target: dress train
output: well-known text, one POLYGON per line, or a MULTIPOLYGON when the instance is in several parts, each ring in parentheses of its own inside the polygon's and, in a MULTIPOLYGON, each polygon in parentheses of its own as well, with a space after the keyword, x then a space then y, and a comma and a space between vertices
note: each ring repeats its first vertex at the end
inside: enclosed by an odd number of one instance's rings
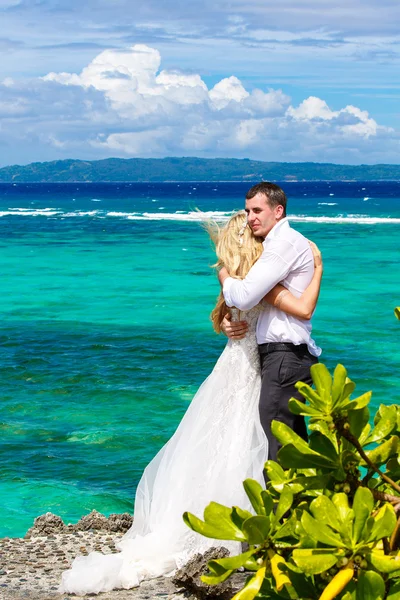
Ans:
POLYGON ((249 323, 249 332, 244 340, 238 341, 229 340, 210 375, 199 388, 175 433, 145 469, 136 492, 133 525, 117 545, 119 553, 106 555, 97 552, 75 558, 71 568, 63 574, 60 591, 82 595, 136 587, 142 580, 169 574, 184 564, 196 553, 203 553, 212 546, 225 546, 233 554, 241 552, 240 543, 208 539, 190 530, 183 522, 182 513, 189 511, 201 517, 206 506, 211 501, 252 510, 242 485, 243 480, 250 477, 263 483, 263 468, 268 452, 268 443, 260 422, 258 411, 260 388, 260 371, 257 345, 255 338, 255 328, 260 308, 256 307, 247 313, 246 319, 249 323))

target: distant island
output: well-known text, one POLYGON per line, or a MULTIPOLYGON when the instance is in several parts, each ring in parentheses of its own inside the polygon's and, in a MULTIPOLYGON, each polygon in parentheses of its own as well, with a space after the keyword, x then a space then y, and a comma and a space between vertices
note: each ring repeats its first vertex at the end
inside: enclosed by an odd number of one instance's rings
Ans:
POLYGON ((23 166, 18 165, 8 166, 0 169, 0 183, 115 182, 186 182, 218 181, 249 182, 264 180, 275 181, 355 181, 400 180, 400 165, 379 164, 375 165, 346 165, 308 162, 300 163, 266 162, 245 159, 206 159, 191 157, 174 158, 174 157, 160 159, 142 158, 122 159, 118 158, 90 161, 72 159, 33 163, 23 166))

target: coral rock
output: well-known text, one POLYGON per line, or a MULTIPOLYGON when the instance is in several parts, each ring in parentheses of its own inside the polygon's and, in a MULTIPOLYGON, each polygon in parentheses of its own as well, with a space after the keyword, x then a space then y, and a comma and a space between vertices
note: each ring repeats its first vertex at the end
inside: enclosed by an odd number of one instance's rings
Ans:
POLYGON ((109 530, 113 532, 120 533, 124 533, 130 529, 132 525, 133 521, 132 516, 127 513, 121 514, 110 514, 108 520, 109 530))
POLYGON ((35 518, 33 527, 28 530, 26 537, 37 536, 42 536, 49 535, 57 533, 61 533, 65 531, 66 527, 62 519, 58 516, 49 512, 36 518, 35 518))
POLYGON ((207 585, 200 580, 200 576, 206 573, 208 561, 229 556, 229 551, 223 547, 209 549, 203 554, 196 554, 189 562, 176 572, 171 581, 179 588, 183 588, 194 595, 201 600, 208 598, 219 598, 223 600, 231 598, 233 594, 232 586, 229 580, 220 584, 211 586, 207 585))

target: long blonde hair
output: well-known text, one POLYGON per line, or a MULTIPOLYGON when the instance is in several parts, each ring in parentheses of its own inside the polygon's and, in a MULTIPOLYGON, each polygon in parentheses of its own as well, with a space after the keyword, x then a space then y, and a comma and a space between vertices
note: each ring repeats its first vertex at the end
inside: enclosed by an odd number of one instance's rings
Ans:
MULTIPOLYGON (((232 216, 222 229, 217 223, 213 222, 206 223, 205 227, 215 245, 217 257, 217 262, 212 266, 218 270, 225 267, 231 277, 242 279, 246 276, 250 269, 261 255, 263 250, 262 243, 262 238, 254 236, 250 228, 247 223, 247 216, 244 211, 240 211, 232 216)), ((217 333, 221 333, 221 324, 224 317, 229 311, 221 291, 218 298, 216 305, 210 315, 214 329, 217 333)))

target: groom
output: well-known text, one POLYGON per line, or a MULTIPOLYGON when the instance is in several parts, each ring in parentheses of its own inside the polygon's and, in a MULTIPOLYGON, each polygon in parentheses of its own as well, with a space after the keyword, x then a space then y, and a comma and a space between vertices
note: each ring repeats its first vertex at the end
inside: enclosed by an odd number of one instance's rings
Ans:
MULTIPOLYGON (((262 255, 253 266, 244 280, 230 278, 226 269, 222 267, 219 276, 226 304, 246 311, 256 306, 277 283, 281 283, 296 296, 300 296, 310 283, 314 272, 314 258, 308 242, 304 236, 290 227, 286 214, 286 195, 278 185, 262 181, 247 192, 245 210, 248 217, 248 224, 256 236, 264 238, 262 255)), ((261 422, 269 442, 269 458, 275 461, 280 445, 271 432, 271 421, 277 420, 285 423, 307 441, 307 432, 304 418, 289 412, 288 402, 291 397, 302 398, 294 386, 298 380, 311 384, 310 367, 317 362, 321 351, 311 338, 311 323, 288 315, 274 306, 266 305, 258 320, 256 333, 260 356, 262 380, 259 409, 261 422)), ((246 334, 247 326, 246 322, 232 322, 225 318, 221 328, 230 339, 240 339, 246 334)))

